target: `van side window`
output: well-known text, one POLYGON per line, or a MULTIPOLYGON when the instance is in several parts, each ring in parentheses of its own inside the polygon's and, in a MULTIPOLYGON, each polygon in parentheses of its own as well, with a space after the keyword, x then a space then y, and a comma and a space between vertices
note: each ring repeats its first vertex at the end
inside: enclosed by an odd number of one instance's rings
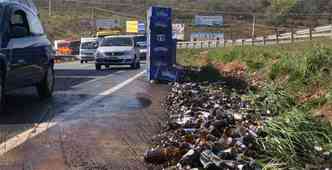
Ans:
POLYGON ((29 24, 27 19, 26 14, 25 12, 21 10, 16 10, 12 15, 10 19, 10 32, 12 37, 22 37, 29 36, 30 31, 29 24), (20 33, 22 33, 22 29, 24 29, 26 33, 21 35, 15 35, 17 32, 17 28, 20 28, 20 33))
POLYGON ((44 30, 42 25, 40 21, 38 16, 33 15, 32 13, 28 13, 28 18, 30 31, 31 35, 42 35, 44 34, 44 30))

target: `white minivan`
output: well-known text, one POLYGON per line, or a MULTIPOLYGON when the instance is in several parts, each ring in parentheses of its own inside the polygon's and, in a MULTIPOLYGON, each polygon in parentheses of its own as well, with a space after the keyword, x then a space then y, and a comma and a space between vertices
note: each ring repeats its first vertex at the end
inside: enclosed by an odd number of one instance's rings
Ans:
POLYGON ((81 40, 80 51, 79 56, 81 63, 87 63, 89 61, 94 61, 95 59, 95 54, 98 47, 97 38, 81 38, 81 40))

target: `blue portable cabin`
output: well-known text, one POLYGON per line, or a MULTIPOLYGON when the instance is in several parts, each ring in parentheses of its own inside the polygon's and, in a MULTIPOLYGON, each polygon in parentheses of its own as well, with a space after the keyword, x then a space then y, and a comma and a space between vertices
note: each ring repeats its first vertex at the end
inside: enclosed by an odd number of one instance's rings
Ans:
POLYGON ((151 7, 148 12, 147 21, 148 21, 147 32, 147 39, 148 51, 147 62, 148 74, 149 80, 174 81, 177 79, 176 71, 173 66, 175 63, 175 57, 176 43, 172 37, 172 12, 171 8, 157 7, 151 7))

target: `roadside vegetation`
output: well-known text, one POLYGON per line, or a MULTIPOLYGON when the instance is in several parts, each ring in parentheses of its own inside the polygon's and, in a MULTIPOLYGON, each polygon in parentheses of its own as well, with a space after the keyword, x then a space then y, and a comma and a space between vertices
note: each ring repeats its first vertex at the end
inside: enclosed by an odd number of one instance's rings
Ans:
MULTIPOLYGON (((329 39, 317 41, 283 45, 277 45, 262 47, 251 46, 241 47, 230 47, 219 49, 200 50, 196 49, 180 50, 178 53, 178 62, 180 64, 192 67, 198 67, 202 70, 209 70, 209 77, 221 78, 219 74, 224 78, 230 77, 245 80, 249 85, 247 96, 256 105, 257 113, 263 112, 272 117, 264 126, 264 131, 257 141, 259 152, 261 156, 261 164, 268 169, 287 169, 322 168, 332 165, 332 125, 331 127, 332 116, 332 46, 329 39)), ((194 75, 192 79, 196 79, 194 75)))

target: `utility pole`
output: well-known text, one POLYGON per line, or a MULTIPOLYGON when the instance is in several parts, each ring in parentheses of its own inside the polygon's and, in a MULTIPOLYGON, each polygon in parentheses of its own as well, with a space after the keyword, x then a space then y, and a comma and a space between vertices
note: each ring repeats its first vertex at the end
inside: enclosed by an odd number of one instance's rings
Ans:
POLYGON ((48 6, 49 12, 49 16, 52 16, 52 0, 48 0, 49 4, 49 8, 48 6))
POLYGON ((252 38, 255 38, 255 30, 256 18, 255 14, 253 14, 253 18, 252 29, 252 36, 251 34, 252 38))
POLYGON ((91 9, 91 19, 94 20, 95 18, 95 8, 93 6, 91 9))

